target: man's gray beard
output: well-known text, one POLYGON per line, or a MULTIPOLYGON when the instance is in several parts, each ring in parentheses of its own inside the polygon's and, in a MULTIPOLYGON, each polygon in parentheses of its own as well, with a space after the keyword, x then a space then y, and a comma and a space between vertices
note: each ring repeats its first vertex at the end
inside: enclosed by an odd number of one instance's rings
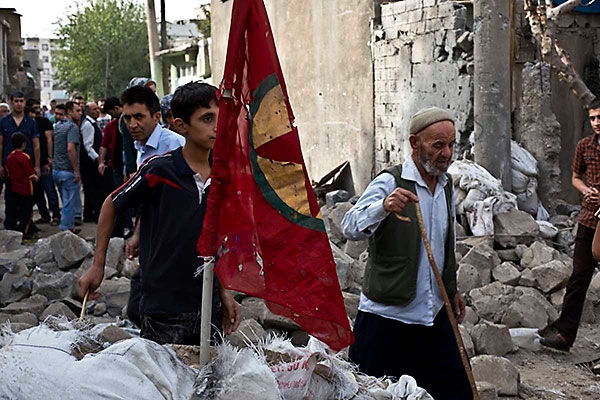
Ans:
POLYGON ((421 151, 419 157, 419 161, 424 170, 426 171, 428 175, 437 177, 442 175, 445 173, 452 162, 452 160, 451 159, 448 165, 445 169, 441 169, 435 166, 431 161, 432 160, 427 159, 424 153, 424 151, 421 151))

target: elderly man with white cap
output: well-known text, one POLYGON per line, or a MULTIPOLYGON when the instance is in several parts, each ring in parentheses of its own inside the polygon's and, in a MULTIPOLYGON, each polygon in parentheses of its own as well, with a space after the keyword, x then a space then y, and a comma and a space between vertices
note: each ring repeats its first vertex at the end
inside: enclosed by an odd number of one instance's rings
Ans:
POLYGON ((465 303, 456 286, 456 273, 453 188, 447 171, 452 161, 456 135, 453 117, 448 111, 435 107, 421 110, 411 117, 409 135, 412 154, 404 163, 382 171, 369 185, 354 207, 348 211, 342 222, 344 233, 349 240, 369 240, 369 254, 354 331, 357 340, 350 348, 349 358, 358 365, 361 372, 378 377, 410 375, 437 400, 452 399, 473 399, 470 386, 436 280, 429 264, 425 247, 420 235, 414 202, 420 205, 426 231, 456 317, 460 323, 464 319, 465 303))

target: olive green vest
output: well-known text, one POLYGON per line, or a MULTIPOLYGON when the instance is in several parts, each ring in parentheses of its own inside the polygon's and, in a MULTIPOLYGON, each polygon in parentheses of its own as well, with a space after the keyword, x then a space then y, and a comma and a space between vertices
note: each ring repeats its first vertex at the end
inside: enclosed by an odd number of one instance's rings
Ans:
MULTIPOLYGON (((417 280, 421 245, 421 237, 414 203, 409 203, 404 209, 400 215, 410 218, 410 222, 402 221, 392 214, 387 217, 369 239, 369 257, 364 275, 363 292, 369 299, 383 304, 405 306, 412 302, 416 295, 417 280)), ((447 239, 445 245, 445 260, 442 276, 448 296, 451 300, 456 292, 456 260, 454 250, 454 219, 452 211, 451 178, 447 175, 449 180, 444 189, 446 197, 448 214, 449 218, 447 239)), ((397 186, 410 191, 416 194, 415 183, 401 178, 402 166, 400 165, 383 171, 379 174, 387 172, 394 176, 397 186)))

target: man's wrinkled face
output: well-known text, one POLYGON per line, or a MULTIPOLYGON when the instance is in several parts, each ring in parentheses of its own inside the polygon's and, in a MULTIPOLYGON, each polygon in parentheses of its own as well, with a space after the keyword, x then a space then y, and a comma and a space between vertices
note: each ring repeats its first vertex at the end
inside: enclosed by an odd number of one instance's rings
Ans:
POLYGON ((88 102, 86 106, 86 114, 90 116, 91 118, 96 119, 100 116, 100 110, 98 105, 94 102, 88 102))
POLYGON ((127 128, 133 139, 138 141, 143 145, 144 145, 160 121, 161 117, 160 111, 158 111, 152 115, 146 104, 136 103, 131 104, 125 104, 123 107, 123 111, 122 115, 127 127, 127 128))
POLYGON ((456 140, 456 133, 454 125, 451 121, 441 121, 431 125, 415 135, 411 135, 411 145, 419 163, 428 175, 433 176, 439 176, 445 173, 448 169, 452 162, 454 147, 456 140))
POLYGON ((11 101, 10 100, 13 111, 17 113, 21 113, 24 111, 25 103, 25 99, 22 97, 15 97, 11 101))
POLYGON ((589 117, 591 125, 593 129, 596 134, 600 134, 600 108, 596 108, 598 109, 593 109, 589 110, 589 117))

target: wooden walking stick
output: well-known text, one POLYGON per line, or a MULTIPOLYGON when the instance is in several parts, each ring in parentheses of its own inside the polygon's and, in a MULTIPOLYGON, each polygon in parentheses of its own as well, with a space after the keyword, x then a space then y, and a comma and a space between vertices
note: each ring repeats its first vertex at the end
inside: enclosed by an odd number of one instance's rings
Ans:
POLYGON ((85 311, 86 309, 89 292, 89 290, 85 293, 82 305, 82 307, 80 315, 79 320, 82 321, 85 315, 85 311))
POLYGON ((447 313, 453 330, 463 365, 469 381, 472 391, 474 400, 479 400, 479 397, 476 384, 464 347, 462 339, 450 300, 447 293, 441 276, 436 264, 426 232, 419 203, 414 203, 415 205, 419 228, 427 253, 428 258, 442 296, 447 313))

